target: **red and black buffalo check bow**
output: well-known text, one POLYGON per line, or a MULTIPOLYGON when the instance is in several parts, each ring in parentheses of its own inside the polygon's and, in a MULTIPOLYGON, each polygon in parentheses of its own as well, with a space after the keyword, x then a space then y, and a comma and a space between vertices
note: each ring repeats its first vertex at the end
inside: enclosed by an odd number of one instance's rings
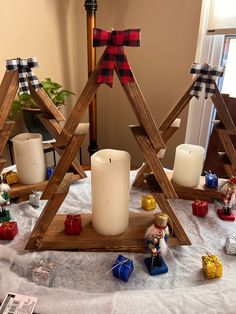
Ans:
POLYGON ((191 69, 191 73, 195 74, 199 74, 199 76, 197 80, 193 86, 190 95, 196 96, 194 97, 199 98, 202 88, 205 84, 205 98, 209 97, 207 96, 209 95, 213 95, 215 92, 215 86, 214 82, 217 77, 221 77, 223 75, 224 71, 224 67, 222 67, 212 66, 208 64, 203 64, 193 63, 191 69))
POLYGON ((19 58, 6 60, 6 69, 9 71, 14 70, 18 70, 19 76, 19 94, 26 93, 30 94, 29 86, 28 83, 27 79, 29 80, 32 86, 35 90, 39 89, 42 85, 36 76, 31 69, 31 68, 36 67, 38 67, 38 63, 36 57, 31 57, 33 58, 23 59, 19 58))
POLYGON ((97 81, 99 83, 105 83, 111 87, 113 83, 113 76, 115 64, 116 62, 118 67, 120 77, 122 84, 126 84, 128 82, 134 82, 134 77, 129 65, 127 58, 125 54, 123 46, 128 46, 135 47, 140 46, 140 29, 130 29, 122 31, 114 31, 110 32, 95 28, 93 30, 93 47, 103 46, 107 46, 105 51, 97 81))

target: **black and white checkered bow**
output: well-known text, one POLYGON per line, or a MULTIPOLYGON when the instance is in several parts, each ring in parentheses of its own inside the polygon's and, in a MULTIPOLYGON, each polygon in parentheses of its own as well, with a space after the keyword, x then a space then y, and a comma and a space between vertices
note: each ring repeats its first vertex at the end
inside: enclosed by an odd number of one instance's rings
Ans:
POLYGON ((33 58, 23 59, 19 58, 6 60, 6 69, 9 71, 14 70, 18 70, 19 76, 19 94, 26 93, 30 94, 29 86, 28 83, 28 79, 35 90, 38 90, 42 85, 36 76, 32 71, 31 68, 36 67, 38 67, 38 63, 36 57, 31 57, 33 58))
POLYGON ((207 64, 203 64, 193 63, 191 69, 191 73, 195 74, 199 74, 199 76, 192 88, 190 94, 191 95, 196 96, 194 97, 199 98, 201 90, 205 83, 205 97, 206 99, 209 95, 213 95, 215 92, 215 87, 214 82, 217 77, 221 77, 223 75, 224 71, 224 67, 222 67, 212 66, 207 64))

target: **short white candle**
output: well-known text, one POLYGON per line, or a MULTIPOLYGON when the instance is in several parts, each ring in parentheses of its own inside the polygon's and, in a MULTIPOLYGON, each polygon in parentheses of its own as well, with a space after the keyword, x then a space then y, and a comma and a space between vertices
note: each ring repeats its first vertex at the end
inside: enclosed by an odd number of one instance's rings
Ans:
POLYGON ((128 152, 110 149, 105 149, 99 151, 92 155, 91 160, 92 208, 92 225, 97 232, 104 235, 117 235, 123 232, 127 229, 129 220, 129 200, 130 178, 130 156, 128 152))
POLYGON ((176 184, 187 187, 193 187, 198 186, 203 167, 205 149, 203 147, 195 145, 185 144, 181 144, 176 149, 175 158, 173 170, 173 175, 172 179, 176 184))
POLYGON ((44 155, 42 138, 41 134, 35 133, 23 133, 16 136, 12 139, 13 143, 14 154, 18 178, 20 183, 25 184, 34 184, 39 183, 45 180, 46 174, 46 168, 44 155))

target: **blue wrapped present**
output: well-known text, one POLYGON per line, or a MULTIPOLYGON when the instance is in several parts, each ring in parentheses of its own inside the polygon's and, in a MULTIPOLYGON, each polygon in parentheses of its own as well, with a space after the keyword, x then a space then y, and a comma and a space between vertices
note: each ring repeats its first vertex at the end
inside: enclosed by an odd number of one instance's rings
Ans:
POLYGON ((117 258, 116 262, 114 263, 112 267, 113 275, 118 278, 126 282, 128 281, 131 274, 134 268, 133 262, 132 260, 121 255, 120 254, 117 258))
POLYGON ((218 186, 218 176, 217 178, 216 174, 211 173, 211 172, 210 170, 208 174, 208 172, 204 172, 206 173, 205 178, 205 183, 206 187, 211 188, 217 188, 218 186))

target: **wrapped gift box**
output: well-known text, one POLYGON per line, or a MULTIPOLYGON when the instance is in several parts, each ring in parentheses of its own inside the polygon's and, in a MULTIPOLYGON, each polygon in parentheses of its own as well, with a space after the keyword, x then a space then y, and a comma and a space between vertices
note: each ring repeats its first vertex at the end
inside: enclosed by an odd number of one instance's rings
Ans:
POLYGON ((217 188, 218 186, 218 176, 217 178, 216 174, 214 174, 210 172, 208 173, 206 173, 205 178, 205 183, 206 187, 211 188, 217 188))
POLYGON ((203 271, 207 279, 212 279, 221 277, 223 272, 223 268, 222 263, 217 255, 210 255, 204 256, 202 256, 202 259, 203 271))
POLYGON ((131 274, 134 268, 133 261, 121 255, 119 255, 115 263, 112 267, 113 275, 118 278, 126 282, 128 281, 131 274))
POLYGON ((2 174, 4 182, 5 182, 9 185, 19 182, 18 181, 17 173, 13 171, 9 171, 7 172, 6 172, 2 174))
POLYGON ((41 203, 40 198, 40 194, 38 192, 34 192, 34 193, 29 195, 29 204, 33 206, 34 207, 40 207, 41 203))
POLYGON ((10 219, 11 219, 9 210, 7 210, 3 208, 2 207, 2 211, 0 213, 0 222, 3 222, 10 221, 10 219))
POLYGON ((66 234, 69 235, 79 235, 81 233, 82 229, 82 223, 81 216, 79 214, 71 215, 73 214, 68 214, 64 223, 65 231, 66 234))
POLYGON ((196 200, 196 201, 192 203, 192 211, 193 215, 197 216, 202 217, 206 216, 208 212, 208 203, 209 202, 205 201, 196 200))
POLYGON ((226 239, 225 248, 227 254, 230 255, 236 255, 236 234, 228 234, 226 239))
POLYGON ((17 233, 18 233, 18 229, 17 222, 15 221, 12 221, 8 222, 3 222, 1 226, 0 227, 0 239, 5 240, 13 240, 17 233))
POLYGON ((52 262, 46 260, 42 260, 38 265, 33 268, 32 273, 32 281, 37 285, 41 285, 47 287, 49 287, 51 284, 54 277, 54 270, 53 263, 50 263, 52 262))
POLYGON ((142 195, 141 207, 146 210, 149 211, 147 210, 152 210, 156 208, 156 202, 153 196, 151 195, 142 195))

